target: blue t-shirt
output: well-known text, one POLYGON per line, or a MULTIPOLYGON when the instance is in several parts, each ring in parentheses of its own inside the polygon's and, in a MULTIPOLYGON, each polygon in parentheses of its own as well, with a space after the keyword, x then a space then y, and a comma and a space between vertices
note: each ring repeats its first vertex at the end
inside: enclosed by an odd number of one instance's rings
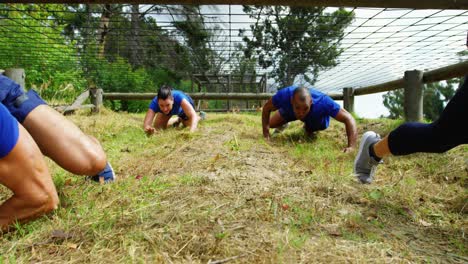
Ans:
MULTIPOLYGON (((170 112, 167 116, 177 115, 182 117, 186 116, 181 106, 181 103, 183 99, 187 100, 194 108, 194 104, 192 99, 187 95, 181 91, 177 90, 172 90, 172 95, 174 99, 174 102, 173 107, 170 112)), ((151 102, 149 108, 152 109, 155 113, 159 113, 158 112, 162 113, 160 109, 158 104, 158 100, 157 95, 151 102)))
MULTIPOLYGON (((329 117, 336 117, 341 107, 328 96, 325 94, 310 88, 309 89, 312 100, 312 104, 309 112, 306 117, 302 120, 310 130, 314 131, 326 129, 329 125, 329 117)), ((296 120, 291 101, 295 89, 299 87, 295 86, 290 86, 281 89, 272 98, 273 105, 278 109, 282 118, 288 122, 296 120)))
POLYGON ((15 147, 19 137, 19 129, 17 120, 13 117, 4 105, 0 103, 0 158, 2 158, 9 154, 11 150, 15 147))

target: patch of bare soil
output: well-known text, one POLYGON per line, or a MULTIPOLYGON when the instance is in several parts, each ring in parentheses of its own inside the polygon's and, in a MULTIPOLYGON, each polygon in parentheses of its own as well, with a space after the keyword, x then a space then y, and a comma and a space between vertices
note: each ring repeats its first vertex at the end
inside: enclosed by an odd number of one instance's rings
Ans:
POLYGON ((161 199, 164 213, 158 221, 161 230, 153 229, 148 232, 162 232, 161 236, 168 236, 175 241, 171 243, 163 243, 165 252, 175 260, 183 261, 192 260, 206 262, 212 260, 234 257, 228 261, 251 262, 275 262, 274 258, 278 249, 278 233, 281 229, 282 213, 290 208, 282 202, 283 197, 294 195, 300 196, 302 192, 303 171, 286 153, 266 144, 259 144, 260 134, 256 135, 245 131, 238 125, 242 123, 240 117, 228 122, 214 122, 208 127, 202 127, 200 132, 202 136, 165 144, 157 147, 156 156, 152 150, 128 163, 135 164, 131 174, 143 174, 149 170, 153 176, 161 179, 188 178, 193 181, 167 190, 163 193, 161 199))
MULTIPOLYGON (((426 227, 418 227, 421 220, 402 217, 393 204, 377 203, 365 194, 382 195, 380 190, 368 191, 367 186, 352 184, 343 178, 349 177, 352 157, 338 154, 334 161, 324 161, 325 170, 317 172, 307 164, 297 160, 279 144, 267 144, 262 141, 259 120, 253 127, 250 119, 243 116, 216 116, 196 134, 191 135, 179 130, 169 131, 156 136, 168 138, 138 154, 129 153, 125 162, 125 170, 121 171, 123 178, 140 175, 167 183, 170 187, 159 191, 157 199, 161 201, 153 221, 147 221, 141 227, 152 247, 147 248, 148 255, 159 256, 158 261, 188 263, 209 263, 215 261, 234 263, 256 263, 365 262, 373 259, 379 262, 405 262, 409 260, 424 261, 426 256, 435 261, 459 262, 465 258, 456 254, 451 257, 443 253, 453 245, 441 245, 443 234, 455 234, 457 230, 440 230, 433 228, 428 233, 426 227), (386 220, 387 215, 395 215, 386 220), (431 239, 439 242, 431 244, 431 239)), ((343 132, 332 127, 325 135, 330 142, 343 132)))

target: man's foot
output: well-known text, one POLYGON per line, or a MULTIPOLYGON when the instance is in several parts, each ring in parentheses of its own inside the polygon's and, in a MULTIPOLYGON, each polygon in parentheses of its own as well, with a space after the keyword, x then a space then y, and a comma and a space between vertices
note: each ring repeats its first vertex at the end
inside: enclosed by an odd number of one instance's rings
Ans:
POLYGON ((363 135, 360 143, 359 150, 354 162, 354 172, 355 176, 359 179, 361 183, 365 183, 369 184, 373 181, 374 173, 375 175, 375 170, 378 164, 382 163, 382 160, 378 161, 370 155, 369 149, 372 144, 377 143, 380 139, 379 135, 372 131, 368 131, 363 135))
POLYGON ((104 183, 108 183, 112 182, 116 180, 116 176, 114 171, 112 167, 109 162, 107 162, 106 167, 101 172, 94 176, 91 176, 90 179, 97 182, 104 183))
POLYGON ((201 120, 205 120, 206 118, 206 112, 202 111, 200 111, 200 116, 201 120))
POLYGON ((274 131, 273 134, 277 134, 283 132, 289 125, 289 123, 286 123, 281 126, 276 128, 275 129, 274 131))

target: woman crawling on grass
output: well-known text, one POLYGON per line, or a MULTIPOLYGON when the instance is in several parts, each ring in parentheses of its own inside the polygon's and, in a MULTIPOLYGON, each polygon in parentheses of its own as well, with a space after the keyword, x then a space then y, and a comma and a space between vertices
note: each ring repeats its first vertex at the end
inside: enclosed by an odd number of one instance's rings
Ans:
POLYGON ((195 110, 193 100, 187 95, 181 91, 172 89, 170 86, 164 85, 159 90, 157 96, 152 101, 146 114, 144 121, 144 130, 147 135, 152 135, 157 129, 165 129, 169 126, 173 126, 177 127, 180 123, 189 128, 191 133, 197 129, 198 122, 205 117, 205 113, 200 111, 200 117, 195 110), (154 126, 152 125, 154 119, 154 126))

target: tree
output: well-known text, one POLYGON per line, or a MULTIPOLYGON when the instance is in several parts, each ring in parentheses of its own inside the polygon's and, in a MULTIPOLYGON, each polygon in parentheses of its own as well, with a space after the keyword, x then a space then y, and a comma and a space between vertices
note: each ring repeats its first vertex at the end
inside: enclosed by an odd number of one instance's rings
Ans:
POLYGON ((397 90, 391 91, 383 95, 383 99, 384 99, 383 103, 385 107, 389 110, 390 113, 388 117, 392 119, 394 119, 403 118, 404 114, 403 108, 404 100, 404 96, 403 91, 404 90, 401 89, 397 90))
MULTIPOLYGON (((437 82, 426 84, 423 91, 423 114, 424 118, 432 121, 437 119, 440 115, 448 102, 453 96, 455 94, 455 90, 461 79, 456 78, 447 81, 445 85, 443 82, 437 82)), ((391 91, 384 95, 384 105, 390 112, 389 118, 395 119, 403 117, 403 112, 404 93, 401 89, 399 90, 391 91)))
POLYGON ((301 74, 312 72, 312 77, 306 77, 310 83, 314 83, 320 71, 336 65, 336 60, 343 50, 338 47, 344 34, 344 29, 354 20, 354 12, 340 8, 331 13, 326 12, 324 7, 298 7, 276 6, 244 6, 244 11, 257 21, 250 27, 252 32, 251 36, 246 34, 245 30, 239 31, 247 46, 245 50, 246 57, 258 57, 258 64, 265 69, 273 67, 272 75, 283 87, 293 84, 295 77, 301 74))
POLYGON ((175 11, 182 20, 173 21, 174 26, 180 34, 184 37, 185 45, 187 49, 192 68, 192 72, 203 72, 217 73, 219 72, 224 61, 211 46, 211 40, 213 40, 217 32, 222 30, 216 25, 212 28, 208 28, 205 23, 204 18, 201 14, 200 10, 200 6, 194 5, 182 5, 182 6, 167 8, 171 12, 175 11))
POLYGON ((58 16, 67 10, 61 5, 46 4, 42 5, 24 4, 0 4, 0 28, 0 65, 4 68, 24 68, 26 72, 26 88, 34 87, 41 95, 47 99, 51 98, 70 99, 74 97, 84 89, 84 82, 80 78, 81 72, 77 58, 77 53, 74 46, 75 42, 63 36, 64 26, 60 19, 55 20, 49 19, 51 15, 48 9, 55 9, 58 16))

